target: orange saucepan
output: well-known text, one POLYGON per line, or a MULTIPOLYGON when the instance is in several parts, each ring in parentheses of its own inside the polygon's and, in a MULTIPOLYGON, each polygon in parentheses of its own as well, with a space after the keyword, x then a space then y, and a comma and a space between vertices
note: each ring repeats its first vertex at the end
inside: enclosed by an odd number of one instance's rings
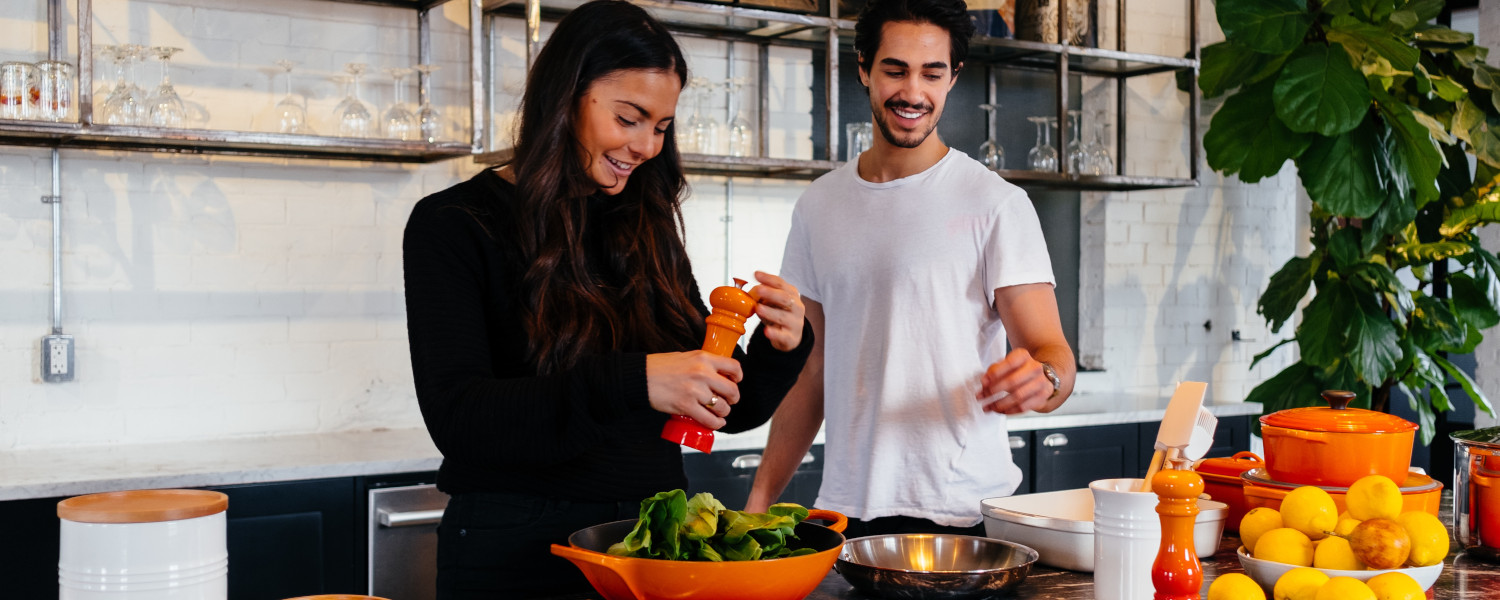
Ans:
MULTIPOLYGON (((1412 471, 1402 480, 1396 480, 1402 497, 1402 512, 1417 510, 1425 511, 1435 516, 1439 515, 1443 484, 1429 476, 1412 471)), ((1253 469, 1242 474, 1244 500, 1247 510, 1262 507, 1267 507, 1279 510, 1284 497, 1294 489, 1303 485, 1274 481, 1267 477, 1263 469, 1253 469)), ((1345 499, 1348 487, 1319 486, 1331 496, 1338 512, 1342 513, 1347 509, 1345 499)))
POLYGON ((808 518, 833 522, 827 526, 804 522, 796 525, 797 546, 818 550, 814 554, 770 560, 712 562, 663 560, 614 556, 606 553, 609 546, 620 541, 634 528, 636 520, 624 520, 582 529, 569 537, 570 546, 551 545, 552 553, 569 560, 581 569, 588 580, 605 600, 673 600, 689 598, 711 598, 717 600, 800 600, 810 594, 830 571, 845 541, 841 533, 847 524, 846 516, 833 511, 811 510, 808 518))
POLYGON ((1368 475, 1383 475, 1397 482, 1404 480, 1409 469, 1417 425, 1393 415, 1346 407, 1355 394, 1343 391, 1327 391, 1322 394, 1330 402, 1330 407, 1310 407, 1284 410, 1260 417, 1267 474, 1272 480, 1291 484, 1345 487, 1368 475))

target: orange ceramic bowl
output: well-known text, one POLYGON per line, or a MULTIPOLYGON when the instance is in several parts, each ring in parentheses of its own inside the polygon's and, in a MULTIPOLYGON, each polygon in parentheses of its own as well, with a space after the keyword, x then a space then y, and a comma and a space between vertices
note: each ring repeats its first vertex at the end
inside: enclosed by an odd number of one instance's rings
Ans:
POLYGON ((608 547, 620 541, 634 528, 636 520, 625 520, 582 529, 569 537, 569 546, 551 545, 552 553, 568 559, 581 569, 588 580, 605 600, 674 600, 690 598, 711 598, 717 600, 800 600, 810 594, 830 571, 845 541, 842 532, 847 523, 846 517, 834 511, 812 510, 808 519, 833 521, 828 527, 806 522, 797 525, 795 532, 799 539, 799 546, 818 550, 812 555, 757 561, 700 562, 620 557, 606 554, 608 547))
POLYGON ((1347 487, 1360 478, 1370 475, 1383 475, 1395 481, 1404 480, 1409 469, 1417 425, 1393 415, 1360 409, 1347 408, 1347 404, 1354 396, 1351 392, 1329 391, 1323 394, 1330 403, 1329 407, 1309 407, 1284 410, 1260 417, 1266 469, 1270 479, 1286 483, 1332 487, 1347 487))
MULTIPOLYGON (((1264 506, 1279 510, 1283 499, 1289 492, 1302 485, 1271 480, 1264 469, 1253 469, 1242 474, 1244 496, 1248 510, 1264 506)), ((1440 510, 1442 483, 1428 476, 1415 472, 1409 472, 1399 484, 1403 499, 1403 511, 1422 510, 1437 516, 1440 510)), ((1328 492, 1340 513, 1346 510, 1345 499, 1347 487, 1318 486, 1328 492)))

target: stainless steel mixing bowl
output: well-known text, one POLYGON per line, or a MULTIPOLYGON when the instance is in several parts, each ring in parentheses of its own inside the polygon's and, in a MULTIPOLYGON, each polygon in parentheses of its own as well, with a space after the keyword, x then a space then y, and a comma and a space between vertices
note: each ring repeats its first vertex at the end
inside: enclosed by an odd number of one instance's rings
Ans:
POLYGON ((1024 545, 982 537, 939 534, 895 534, 859 538, 847 541, 834 567, 850 584, 863 593, 891 599, 981 599, 1004 596, 1023 581, 1038 558, 1037 551, 1024 545))

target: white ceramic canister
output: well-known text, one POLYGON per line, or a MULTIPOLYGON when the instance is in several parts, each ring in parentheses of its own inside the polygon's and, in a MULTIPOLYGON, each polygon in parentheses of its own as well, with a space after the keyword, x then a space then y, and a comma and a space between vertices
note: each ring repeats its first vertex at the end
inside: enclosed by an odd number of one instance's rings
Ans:
POLYGON ((227 599, 226 496, 218 492, 198 490, 140 490, 77 496, 58 503, 60 526, 59 595, 61 600, 223 600, 227 599))
POLYGON ((1159 499, 1156 493, 1136 491, 1144 480, 1137 478, 1095 480, 1089 486, 1094 498, 1094 597, 1098 600, 1152 600, 1155 590, 1151 577, 1151 570, 1161 544, 1161 522, 1156 509, 1159 499))

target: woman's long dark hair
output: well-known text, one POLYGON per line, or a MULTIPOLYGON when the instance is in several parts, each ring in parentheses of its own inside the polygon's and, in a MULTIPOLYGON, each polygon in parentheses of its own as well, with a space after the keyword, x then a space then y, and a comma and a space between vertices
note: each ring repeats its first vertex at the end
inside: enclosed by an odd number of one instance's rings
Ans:
POLYGON ((607 216, 586 224, 588 199, 600 188, 579 158, 585 154, 575 134, 579 101, 595 81, 624 69, 658 70, 676 74, 681 85, 687 82, 687 67, 682 52, 667 30, 644 10, 622 0, 599 0, 577 7, 559 23, 531 67, 522 101, 512 169, 521 193, 519 245, 528 267, 523 276, 523 321, 529 340, 528 357, 542 374, 569 368, 583 355, 612 350, 659 352, 694 347, 702 337, 703 318, 687 297, 692 276, 683 241, 680 196, 687 185, 674 139, 675 125, 668 125, 659 155, 637 166, 620 193, 605 200, 610 205, 607 216), (601 244, 584 244, 586 225, 601 240, 601 244))

